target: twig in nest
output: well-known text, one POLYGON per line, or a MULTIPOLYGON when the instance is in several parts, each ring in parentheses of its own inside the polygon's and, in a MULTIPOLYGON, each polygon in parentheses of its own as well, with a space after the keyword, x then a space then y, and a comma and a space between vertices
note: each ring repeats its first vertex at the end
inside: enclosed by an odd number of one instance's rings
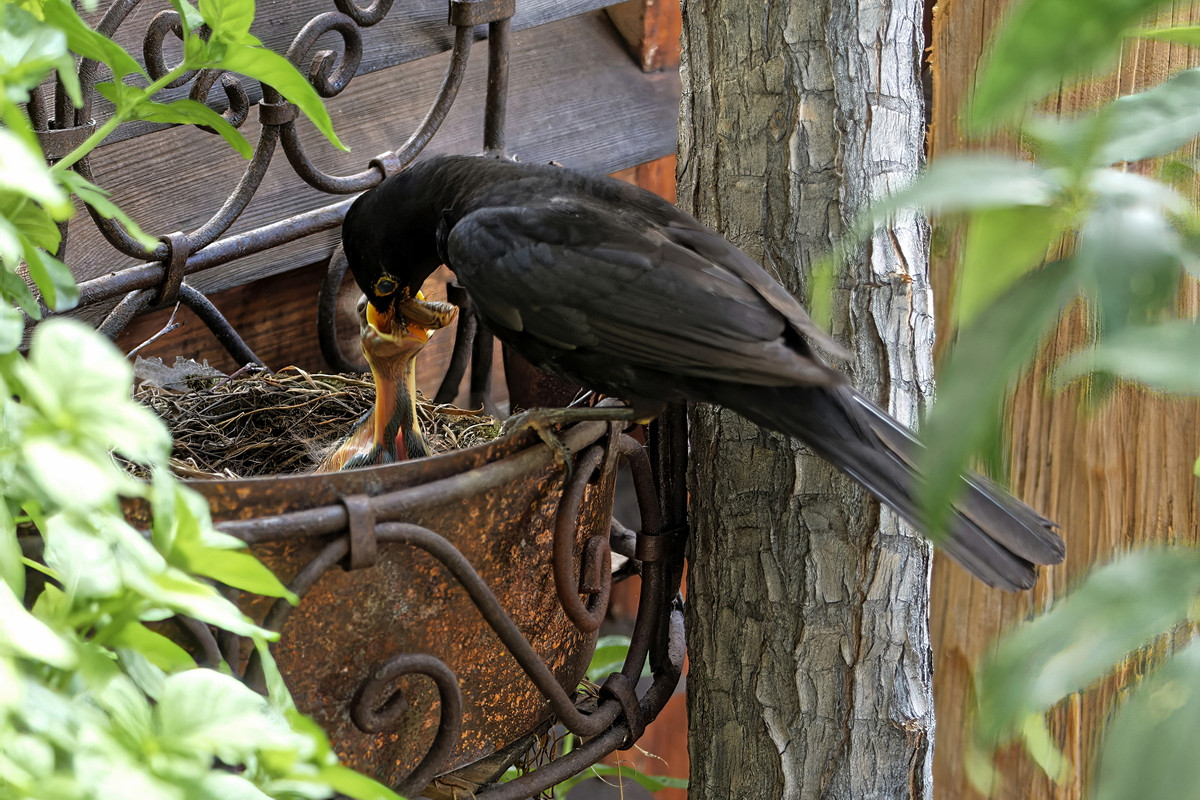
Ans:
POLYGON ((138 345, 126 354, 127 358, 131 358, 144 348, 151 344, 162 337, 182 326, 182 323, 176 323, 176 316, 181 304, 177 302, 174 307, 170 316, 164 327, 145 341, 138 345))

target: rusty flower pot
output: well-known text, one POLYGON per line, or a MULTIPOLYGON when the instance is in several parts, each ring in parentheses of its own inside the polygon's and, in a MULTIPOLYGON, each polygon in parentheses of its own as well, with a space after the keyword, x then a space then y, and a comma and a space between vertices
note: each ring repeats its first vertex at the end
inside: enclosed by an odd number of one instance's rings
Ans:
MULTIPOLYGON (((257 621, 283 634, 271 649, 299 708, 320 722, 344 762, 403 792, 416 793, 439 775, 485 760, 473 775, 481 783, 491 779, 526 748, 492 757, 540 727, 565 703, 573 710, 572 695, 589 662, 610 589, 609 529, 616 472, 613 431, 605 423, 576 424, 561 436, 574 462, 568 478, 561 460, 532 433, 453 453, 388 466, 328 474, 187 482, 208 499, 217 527, 238 537, 302 598, 299 605, 243 594, 237 601, 257 621)), ((230 637, 217 642, 203 626, 188 625, 207 661, 226 660, 252 684, 261 683, 261 670, 245 643, 230 637)), ((130 507, 131 516, 144 523, 145 508, 130 507)))

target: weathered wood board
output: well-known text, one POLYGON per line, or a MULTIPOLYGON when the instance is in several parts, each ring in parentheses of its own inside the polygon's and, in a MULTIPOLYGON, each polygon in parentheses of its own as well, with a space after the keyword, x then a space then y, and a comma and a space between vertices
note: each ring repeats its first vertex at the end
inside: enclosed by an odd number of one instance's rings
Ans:
MULTIPOLYGON (((972 697, 972 673, 999 633, 1041 609, 1076 583, 1091 567, 1129 549, 1156 543, 1200 544, 1200 507, 1191 466, 1200 450, 1200 402, 1168 399, 1132 388, 1121 388, 1100 411, 1080 417, 1081 394, 1073 389, 1051 399, 1041 391, 1052 363, 1081 345, 1088 333, 1089 319, 1077 308, 1054 335, 1033 373, 1022 382, 1010 404, 1012 481, 1015 492, 1061 525, 1068 552, 1065 564, 1046 571, 1033 592, 1013 595, 984 587, 940 556, 935 562, 932 604, 936 711, 938 718, 934 781, 935 797, 947 800, 979 796, 967 781, 964 759, 972 697)), ((1066 800, 1088 796, 1097 738, 1122 687, 1164 654, 1162 647, 1130 661, 1115 678, 1063 704, 1051 717, 1051 729, 1075 769, 1067 783, 1054 785, 1018 747, 1004 751, 996 763, 1004 780, 995 797, 1066 800)), ((933 30, 934 105, 930 149, 933 158, 968 147, 957 125, 958 111, 971 86, 977 60, 1009 3, 998 0, 942 0, 937 6, 933 30)), ((1067 87, 1047 103, 1045 110, 1068 114, 1122 94, 1145 89, 1174 72, 1200 62, 1195 50, 1160 43, 1130 42, 1116 71, 1093 82, 1067 87)), ((941 259, 930 268, 938 302, 939 338, 944 341, 953 281, 953 263, 941 259)), ((1200 11, 1194 3, 1179 2, 1159 20, 1165 25, 1200 21, 1200 11)), ((1183 307, 1194 315, 1200 307, 1200 293, 1194 284, 1184 292, 1183 307)), ((1014 153, 1012 144, 996 143, 1014 153)))

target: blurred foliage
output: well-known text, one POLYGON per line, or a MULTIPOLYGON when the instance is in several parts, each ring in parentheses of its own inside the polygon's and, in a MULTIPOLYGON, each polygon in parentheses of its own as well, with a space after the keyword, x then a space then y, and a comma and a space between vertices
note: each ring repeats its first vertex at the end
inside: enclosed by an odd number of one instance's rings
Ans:
POLYGON ((250 145, 214 111, 189 99, 160 104, 154 96, 186 70, 222 66, 273 84, 335 142, 327 114, 316 93, 290 64, 249 35, 253 0, 201 0, 198 8, 173 0, 183 20, 184 61, 154 82, 131 55, 87 26, 67 0, 0 1, 0 366, 0 796, 7 798, 195 800, 331 797, 336 791, 357 798, 397 798, 393 792, 339 764, 322 730, 297 712, 266 646, 277 635, 258 626, 214 588, 213 582, 269 596, 297 599, 235 539, 214 530, 205 500, 173 479, 165 468, 171 440, 160 420, 131 399, 132 368, 111 343, 84 325, 57 317, 34 325, 27 354, 19 352, 29 322, 72 307, 79 297, 75 280, 55 254, 61 241, 58 224, 73 215, 73 197, 121 223, 148 248, 155 244, 101 190, 70 169, 122 122, 134 119, 212 126, 245 156, 250 145), (24 107, 30 93, 56 73, 76 106, 81 104, 75 56, 102 61, 113 78, 97 88, 116 108, 83 144, 51 167, 47 165, 24 107), (269 695, 255 694, 224 670, 199 669, 189 653, 148 625, 178 613, 251 639, 263 660, 269 695), (153 528, 148 537, 125 522, 120 503, 121 498, 143 498, 153 509, 153 528), (148 483, 131 479, 114 455, 145 466, 155 477, 148 483), (23 553, 19 525, 41 535, 41 546, 23 553))
MULTIPOLYGON (((1028 160, 981 153, 938 158, 912 187, 878 204, 841 247, 843 254, 901 208, 921 207, 963 235, 953 314, 954 345, 939 373, 938 401, 923 427, 924 506, 934 527, 941 521, 960 472, 980 453, 998 452, 1002 404, 1068 306, 1083 302, 1094 324, 1093 341, 1058 364, 1049 383, 1056 389, 1082 379, 1093 407, 1121 380, 1160 391, 1200 396, 1200 324, 1180 312, 1180 288, 1200 276, 1200 215, 1189 198, 1197 188, 1196 165, 1175 153, 1200 135, 1200 69, 1184 70, 1153 87, 1069 118, 1050 117, 1031 110, 1048 93, 1116 60, 1127 35, 1200 46, 1200 26, 1128 32, 1149 14, 1172 5, 1168 0, 1027 0, 1015 4, 992 42, 963 119, 974 135, 1003 130, 1023 144, 1028 160)), ((1159 641, 1188 620, 1200 594, 1200 552, 1185 547, 1134 552, 1094 571, 1052 609, 1008 633, 976 676, 975 738, 966 759, 969 774, 982 791, 994 788, 997 776, 989 754, 1004 742, 1020 738, 1037 763, 1054 779, 1066 779, 1072 767, 1055 746, 1044 712, 1107 675, 1140 649, 1159 641)), ((1200 651, 1192 644, 1126 692, 1091 766, 1095 797, 1158 800, 1195 795, 1200 773, 1193 746, 1200 729, 1200 651)))

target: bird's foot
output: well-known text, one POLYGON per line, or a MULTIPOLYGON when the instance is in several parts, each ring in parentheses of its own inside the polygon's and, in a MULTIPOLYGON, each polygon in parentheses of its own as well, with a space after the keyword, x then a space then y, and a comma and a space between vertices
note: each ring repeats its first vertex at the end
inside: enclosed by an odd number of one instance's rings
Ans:
POLYGON ((501 427, 500 438, 516 435, 524 429, 532 429, 538 436, 555 454, 555 460, 566 468, 569 477, 572 466, 572 452, 557 435, 556 428, 580 422, 598 421, 636 424, 646 422, 632 407, 587 407, 583 408, 546 408, 523 411, 508 418, 501 427))

